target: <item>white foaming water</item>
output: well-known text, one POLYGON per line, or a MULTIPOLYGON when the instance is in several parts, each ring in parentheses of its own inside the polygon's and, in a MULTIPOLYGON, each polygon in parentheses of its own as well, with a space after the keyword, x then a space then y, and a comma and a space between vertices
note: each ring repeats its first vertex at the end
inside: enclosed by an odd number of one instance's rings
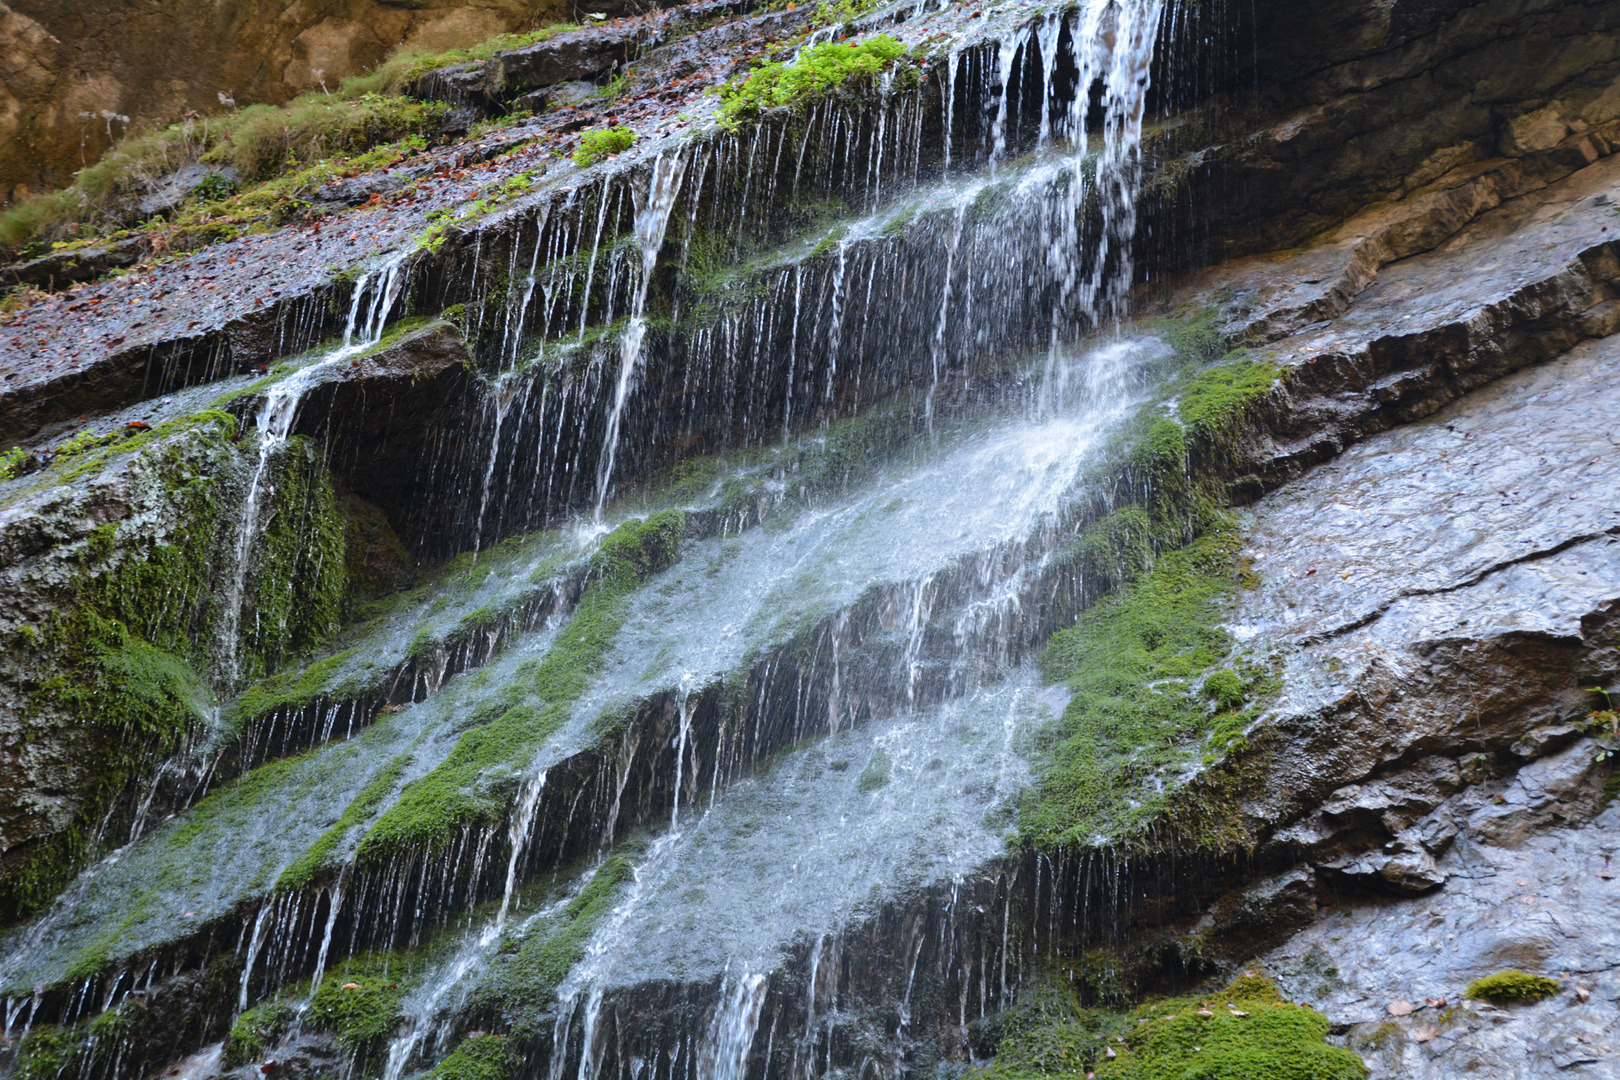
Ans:
POLYGON ((319 381, 320 373, 377 344, 404 283, 404 266, 410 252, 400 252, 378 270, 360 277, 355 285, 341 346, 283 379, 268 389, 255 422, 260 435, 258 459, 250 480, 237 533, 231 576, 226 594, 219 639, 225 687, 234 688, 239 676, 240 622, 253 545, 258 536, 261 500, 268 463, 292 433, 304 394, 319 381))
POLYGON ((594 518, 599 524, 609 491, 617 453, 622 412, 632 387, 646 332, 645 303, 651 277, 662 245, 670 215, 680 191, 686 160, 677 153, 655 157, 648 189, 644 195, 636 190, 637 210, 635 220, 635 234, 642 258, 640 272, 632 299, 629 320, 621 345, 621 362, 609 415, 597 480, 597 495, 594 518))

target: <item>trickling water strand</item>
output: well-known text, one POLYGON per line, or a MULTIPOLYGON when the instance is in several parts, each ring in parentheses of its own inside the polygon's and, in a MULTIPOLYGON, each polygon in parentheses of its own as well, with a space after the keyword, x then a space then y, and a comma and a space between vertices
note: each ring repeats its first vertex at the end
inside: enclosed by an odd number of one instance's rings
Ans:
POLYGON ((722 998, 711 1023, 708 1039, 701 1053, 698 1064, 698 1080, 744 1080, 748 1059, 756 1034, 768 984, 765 974, 745 972, 734 980, 729 980, 729 990, 723 989, 722 998))
POLYGON ((635 285, 628 325, 622 342, 620 368, 608 420, 601 464, 598 471, 597 495, 594 518, 600 524, 616 458, 622 412, 631 389, 646 330, 644 307, 651 278, 663 241, 669 218, 679 192, 686 161, 677 152, 655 158, 648 190, 644 197, 638 194, 635 233, 641 256, 640 274, 635 285))
POLYGON ((338 878, 329 893, 328 917, 326 921, 313 973, 310 982, 310 992, 306 1004, 313 1001, 314 995, 319 989, 323 978, 338 914, 342 905, 344 882, 349 868, 346 862, 340 870, 338 878))
POLYGON ((547 775, 546 770, 540 770, 536 775, 525 780, 520 789, 518 805, 509 825, 509 840, 511 848, 501 905, 496 920, 497 929, 505 925, 515 885, 517 866, 530 836, 547 775))
POLYGON ((965 203, 959 201, 953 226, 947 246, 938 318, 931 350, 931 379, 925 402, 925 418, 928 434, 933 435, 934 399, 945 358, 946 339, 955 262, 962 233, 967 207, 965 203))
POLYGON ((241 976, 237 1013, 244 1012, 248 1008, 250 983, 255 963, 263 943, 263 929, 274 905, 274 901, 267 901, 262 905, 254 922, 241 976))
POLYGON ((376 275, 364 274, 356 281, 341 345, 323 358, 296 371, 268 389, 256 421, 259 437, 258 460, 250 479, 237 532, 232 572, 225 599, 219 638, 225 687, 234 688, 240 673, 240 620, 253 544, 258 536, 261 496, 268 464, 292 433, 303 396, 323 371, 373 346, 380 337, 403 285, 404 268, 409 252, 397 253, 376 275), (376 291, 363 323, 358 323, 374 277, 378 279, 376 291), (357 322, 361 335, 356 338, 357 322))
POLYGON ((690 695, 683 681, 678 696, 678 729, 676 745, 676 764, 670 828, 672 832, 678 830, 679 822, 679 811, 682 787, 684 762, 686 755, 691 718, 690 705, 690 695))

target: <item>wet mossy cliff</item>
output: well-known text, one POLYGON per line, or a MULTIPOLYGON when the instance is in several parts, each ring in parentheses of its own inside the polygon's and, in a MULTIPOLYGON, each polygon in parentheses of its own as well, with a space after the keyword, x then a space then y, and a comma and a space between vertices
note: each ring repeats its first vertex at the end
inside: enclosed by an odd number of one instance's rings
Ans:
POLYGON ((1620 525, 1611 419, 1620 403, 1620 3, 1088 2, 1060 8, 721 2, 537 30, 413 72, 401 99, 433 123, 178 197, 159 220, 95 210, 20 243, 0 324, 0 982, 0 1070, 19 1077, 306 1075, 760 1080, 825 1074, 1377 1077, 1600 1074, 1620 1059, 1620 900, 1610 887, 1620 525))

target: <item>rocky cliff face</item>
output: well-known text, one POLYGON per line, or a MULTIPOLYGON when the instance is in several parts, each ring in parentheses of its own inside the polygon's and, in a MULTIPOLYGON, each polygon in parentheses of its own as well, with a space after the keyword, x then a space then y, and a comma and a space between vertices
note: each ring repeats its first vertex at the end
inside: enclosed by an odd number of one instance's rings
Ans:
POLYGON ((0 746, 7 1066, 17 1076, 264 1075, 724 1078, 978 1070, 1004 1075, 1605 1076, 1620 1066, 1613 792, 1620 524, 1612 424, 1620 378, 1620 6, 1612 3, 1166 4, 1101 0, 1064 9, 698 4, 560 34, 417 79, 462 125, 304 190, 297 215, 57 292, 37 286, 101 273, 115 249, 93 245, 12 269, 25 282, 0 328, 4 385, 0 746))

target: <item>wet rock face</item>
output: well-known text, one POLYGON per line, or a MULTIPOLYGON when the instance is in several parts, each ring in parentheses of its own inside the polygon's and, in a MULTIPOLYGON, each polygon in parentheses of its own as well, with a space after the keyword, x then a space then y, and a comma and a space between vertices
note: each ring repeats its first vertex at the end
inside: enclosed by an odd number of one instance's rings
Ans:
POLYGON ((1229 111, 1214 125, 1228 136, 1191 149, 1189 186, 1206 207, 1216 257, 1294 246, 1369 204, 1404 197, 1504 158, 1522 162, 1526 173, 1555 179, 1610 151, 1620 131, 1620 58, 1613 45, 1620 9, 1612 0, 1581 1, 1394 3, 1368 6, 1351 0, 1301 6, 1284 0, 1255 7, 1252 51, 1242 52, 1231 70, 1229 111))
POLYGON ((1620 1063, 1620 943, 1614 932, 1620 899, 1613 862, 1620 812, 1612 808, 1590 817, 1601 794, 1588 743, 1541 762, 1538 777, 1487 782, 1453 810, 1460 827, 1449 851, 1436 862, 1445 886, 1421 898, 1376 904, 1350 899, 1320 907, 1315 923, 1261 960, 1289 992, 1316 1005, 1349 1029, 1348 1041, 1374 1068, 1374 1075, 1425 1078, 1475 1074, 1510 1077, 1555 1077, 1580 1064, 1575 1074, 1606 1075, 1620 1063), (1467 1000, 1462 995, 1471 981, 1507 968, 1546 973, 1560 983, 1560 991, 1539 1004, 1467 1000), (1559 792, 1579 809, 1562 829, 1514 798, 1556 775, 1559 792), (1417 1010, 1394 1016, 1390 1006, 1402 1003, 1416 1004, 1417 1010), (1489 824, 1514 821, 1511 835, 1489 824), (1470 802, 1482 804, 1465 821, 1470 802))

